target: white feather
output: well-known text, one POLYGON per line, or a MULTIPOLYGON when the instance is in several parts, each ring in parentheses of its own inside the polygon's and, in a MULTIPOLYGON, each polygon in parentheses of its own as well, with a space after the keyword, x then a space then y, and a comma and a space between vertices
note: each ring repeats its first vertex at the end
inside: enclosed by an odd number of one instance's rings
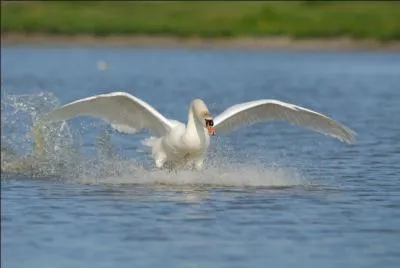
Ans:
POLYGON ((44 116, 41 120, 48 121, 57 121, 69 119, 73 117, 86 115, 100 118, 112 125, 116 130, 127 133, 135 133, 140 131, 143 129, 149 129, 154 135, 161 136, 166 134, 172 129, 173 125, 172 123, 147 103, 127 93, 121 92, 114 92, 81 99, 65 105, 44 116))
POLYGON ((355 132, 332 119, 324 115, 308 109, 295 105, 276 100, 263 99, 265 100, 257 100, 235 105, 228 108, 214 119, 214 125, 217 134, 230 131, 240 126, 249 125, 260 122, 275 120, 284 121, 305 127, 329 136, 335 137, 344 142, 351 143, 355 136, 355 132))

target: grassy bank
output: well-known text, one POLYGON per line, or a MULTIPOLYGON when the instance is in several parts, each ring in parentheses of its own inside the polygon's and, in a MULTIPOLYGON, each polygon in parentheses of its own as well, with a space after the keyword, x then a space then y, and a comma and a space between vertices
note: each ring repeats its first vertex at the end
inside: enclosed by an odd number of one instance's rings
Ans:
POLYGON ((161 35, 191 37, 195 36, 201 37, 282 36, 302 38, 350 37, 383 40, 400 40, 400 4, 395 2, 330 2, 301 1, 297 2, 198 2, 121 2, 117 3, 105 2, 46 2, 22 3, 2 2, 1 13, 1 31, 12 32, 72 35, 77 34, 102 35, 161 35))

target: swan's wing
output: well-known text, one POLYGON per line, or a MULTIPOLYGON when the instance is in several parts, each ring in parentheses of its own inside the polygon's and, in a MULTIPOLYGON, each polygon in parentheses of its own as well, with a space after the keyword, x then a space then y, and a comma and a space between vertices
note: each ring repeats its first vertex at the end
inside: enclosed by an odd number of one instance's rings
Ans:
POLYGON ((337 138, 343 142, 351 143, 355 136, 355 132, 332 119, 324 115, 308 109, 288 103, 275 100, 257 100, 232 106, 214 118, 214 126, 216 130, 216 133, 225 132, 232 130, 236 127, 266 121, 276 120, 285 121, 308 128, 312 129, 323 134, 337 138))
POLYGON ((172 128, 173 124, 167 119, 147 103, 125 92, 114 92, 112 93, 99 95, 78 100, 63 106, 47 114, 41 118, 44 121, 55 121, 66 120, 72 117, 86 115, 100 118, 109 123, 116 129, 122 132, 130 133, 134 133, 144 129, 150 130, 154 134, 160 136, 164 135, 172 128))

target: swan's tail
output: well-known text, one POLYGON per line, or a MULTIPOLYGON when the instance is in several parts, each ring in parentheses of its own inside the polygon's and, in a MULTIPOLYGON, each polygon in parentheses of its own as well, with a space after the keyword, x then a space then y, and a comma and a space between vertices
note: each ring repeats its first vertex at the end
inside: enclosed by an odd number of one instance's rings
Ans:
POLYGON ((157 153, 161 152, 163 148, 162 147, 161 138, 151 137, 149 138, 144 139, 140 142, 144 145, 151 148, 152 152, 152 155, 154 159, 157 159, 157 153))
POLYGON ((143 139, 141 142, 143 145, 153 148, 155 145, 158 139, 154 137, 148 137, 150 138, 143 139))
POLYGON ((162 143, 162 138, 149 137, 151 138, 147 138, 141 141, 143 145, 150 147, 152 151, 152 157, 155 162, 156 166, 159 168, 163 166, 166 160, 166 155, 163 148, 162 143))

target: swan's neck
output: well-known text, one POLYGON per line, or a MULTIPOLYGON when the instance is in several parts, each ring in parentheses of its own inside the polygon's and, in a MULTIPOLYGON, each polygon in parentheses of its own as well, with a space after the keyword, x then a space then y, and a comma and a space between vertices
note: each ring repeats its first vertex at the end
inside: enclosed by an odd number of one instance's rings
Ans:
POLYGON ((186 141, 192 143, 190 144, 194 144, 199 143, 199 145, 203 145, 205 141, 205 133, 203 125, 201 123, 195 115, 192 105, 189 109, 187 127, 186 126, 186 131, 184 137, 186 141))

